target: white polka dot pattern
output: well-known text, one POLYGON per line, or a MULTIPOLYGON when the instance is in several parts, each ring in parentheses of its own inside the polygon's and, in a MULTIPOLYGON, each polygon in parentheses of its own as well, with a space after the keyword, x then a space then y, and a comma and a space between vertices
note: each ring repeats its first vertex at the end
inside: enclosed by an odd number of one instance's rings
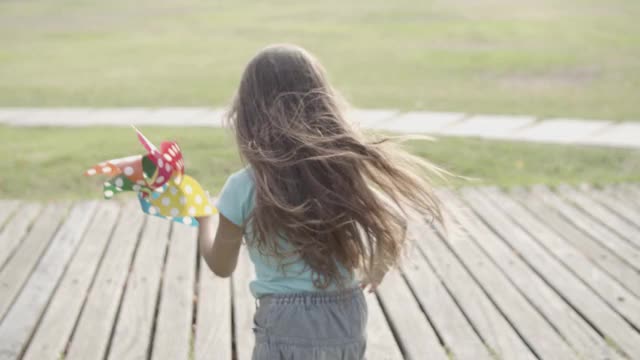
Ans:
POLYGON ((200 185, 192 178, 185 175, 180 185, 168 187, 168 191, 158 194, 157 198, 151 198, 150 203, 158 208, 160 214, 164 216, 170 216, 176 218, 200 216, 206 215, 214 213, 214 209, 211 204, 205 192, 200 185))

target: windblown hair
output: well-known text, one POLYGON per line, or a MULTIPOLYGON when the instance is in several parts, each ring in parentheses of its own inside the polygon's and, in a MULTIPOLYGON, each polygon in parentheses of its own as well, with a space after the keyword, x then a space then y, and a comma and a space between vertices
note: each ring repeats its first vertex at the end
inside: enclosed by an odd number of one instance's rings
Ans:
POLYGON ((412 213, 442 222, 440 207, 429 181, 429 175, 443 175, 443 171, 426 161, 403 151, 387 138, 368 141, 361 132, 346 119, 339 99, 327 81, 324 69, 314 57, 301 48, 290 45, 273 45, 259 52, 246 67, 238 90, 229 113, 229 120, 235 132, 241 156, 251 167, 255 182, 255 206, 247 222, 252 228, 254 243, 262 254, 273 256, 285 263, 287 259, 299 257, 312 269, 315 287, 323 289, 333 283, 343 286, 344 281, 339 264, 351 272, 361 271, 370 276, 378 269, 396 265, 406 242, 407 214, 412 213), (282 248, 279 237, 284 237, 291 246, 282 248))

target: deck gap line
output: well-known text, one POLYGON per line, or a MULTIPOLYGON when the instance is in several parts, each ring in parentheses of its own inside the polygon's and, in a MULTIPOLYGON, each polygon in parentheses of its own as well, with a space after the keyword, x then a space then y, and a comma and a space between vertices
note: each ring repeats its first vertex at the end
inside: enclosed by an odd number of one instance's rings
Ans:
MULTIPOLYGON (((598 328, 588 317, 571 303, 558 289, 550 284, 547 279, 543 276, 534 268, 531 265, 526 259, 518 255, 518 256, 526 265, 530 269, 554 292, 590 326, 605 342, 613 342, 615 345, 614 350, 618 351, 618 345, 609 338, 601 331, 598 328)), ((547 321, 563 340, 573 349, 575 349, 575 345, 568 341, 569 339, 562 335, 557 327, 540 311, 538 307, 531 303, 536 309, 547 321)), ((505 241, 499 233, 490 225, 481 216, 477 216, 482 218, 482 222, 487 226, 504 242, 505 242, 510 249, 517 254, 518 253, 509 243, 505 241)), ((627 324, 628 322, 626 318, 622 317, 627 324)), ((629 356, 625 353, 623 353, 624 356, 629 356)), ((474 209, 471 210, 479 214, 474 209)))
MULTIPOLYGON (((602 187, 592 187, 586 191, 580 189, 572 188, 579 196, 582 196, 602 207, 604 210, 609 212, 614 217, 619 219, 628 225, 640 231, 640 223, 637 223, 630 219, 622 211, 611 206, 611 204, 601 200, 601 196, 604 196, 603 189, 602 187)), ((612 227, 601 219, 592 216, 614 232, 624 239, 629 240, 626 235, 618 233, 615 228, 612 227)), ((630 241, 629 242, 634 246, 640 250, 640 246, 630 241)), ((627 206, 626 202, 622 201, 619 201, 622 205, 627 206)), ((636 210, 633 207, 632 210, 636 210)), ((636 211, 640 212, 640 210, 636 211)))
POLYGON ((439 333, 437 328, 434 324, 429 315, 426 309, 419 300, 417 295, 415 291, 411 286, 403 271, 399 267, 398 269, 399 275, 404 283, 405 283, 418 306, 425 317, 429 325, 433 330, 437 338, 439 343, 443 348, 445 353, 451 358, 455 358, 449 348, 443 337, 439 333))
POLYGON ((150 339, 148 343, 146 354, 147 354, 147 360, 151 360, 153 349, 153 345, 155 338, 155 334, 157 326, 159 310, 163 292, 162 290, 165 277, 165 273, 168 256, 170 250, 171 244, 172 234, 175 228, 175 223, 171 222, 169 230, 167 236, 167 240, 165 244, 165 249, 161 267, 159 280, 158 291, 155 304, 154 309, 153 319, 151 323, 150 339))
POLYGON ((597 203, 611 212, 628 224, 633 227, 640 231, 640 223, 637 223, 627 216, 622 209, 613 207, 610 202, 603 200, 606 197, 615 201, 624 207, 628 208, 633 211, 638 211, 640 214, 640 210, 637 210, 625 201, 621 200, 618 200, 616 196, 606 194, 606 188, 589 187, 585 190, 583 189, 579 189, 580 193, 597 203))
MULTIPOLYGON (((533 347, 521 333, 512 321, 495 301, 491 294, 477 278, 465 262, 460 257, 454 249, 447 243, 446 238, 441 229, 435 228, 441 240, 471 277, 488 299, 507 322, 525 345, 537 359, 543 360, 543 358, 537 353, 533 347)), ((502 270, 501 268, 496 266, 497 271, 503 274, 509 283, 511 283, 517 291, 523 295, 527 302, 531 303, 528 298, 522 294, 520 290, 502 270)), ((486 258, 491 262, 495 264, 493 260, 480 245, 478 248, 484 253, 486 258)), ((469 234, 470 240, 475 242, 475 239, 469 234)), ((463 228, 461 224, 456 224, 461 228, 463 228)), ((539 311, 534 305, 534 309, 539 312, 539 311)))
POLYGON ((131 260, 128 271, 123 286, 123 290, 120 297, 114 318, 114 320, 110 330, 110 332, 106 346, 103 360, 108 360, 115 332, 120 315, 121 310, 123 301, 127 290, 127 286, 129 279, 131 271, 132 271, 136 256, 147 221, 147 217, 144 217, 136 238, 136 243, 133 251, 131 256, 131 260))
MULTIPOLYGON (((495 357, 494 354, 494 350, 489 344, 476 327, 471 319, 467 314, 464 309, 460 304, 458 300, 450 289, 446 282, 439 274, 436 270, 434 266, 426 255, 423 251, 421 247, 416 246, 417 250, 422 257, 430 268, 445 290, 449 295, 468 323, 474 332, 489 351, 490 354, 495 357)), ((436 231, 432 224, 431 227, 434 231, 433 232, 439 239, 440 235, 436 231)))
MULTIPOLYGON (((622 283, 615 274, 611 273, 611 271, 605 268, 594 260, 592 256, 584 254, 582 250, 576 247, 573 243, 569 242, 569 246, 575 249, 579 252, 595 267, 596 267, 606 274, 616 283, 629 292, 631 296, 640 299, 640 295, 637 295, 633 290, 628 288, 626 284, 622 283)), ((522 198, 514 198, 514 201, 519 204, 538 221, 562 238, 566 240, 566 235, 562 234, 559 230, 554 227, 549 225, 544 218, 540 217, 540 215, 526 205, 526 201, 522 198)), ((555 214, 562 217, 559 211, 549 204, 541 203, 541 205, 551 210, 555 214)), ((607 252, 607 255, 616 255, 605 246, 597 242, 595 242, 602 250, 607 252)), ((576 232, 581 232, 579 228, 572 223, 568 222, 566 223, 573 228, 576 232)), ((593 240, 591 237, 588 238, 593 240)))
POLYGON ((200 253, 199 238, 199 233, 197 233, 195 241, 196 241, 196 245, 195 254, 196 257, 194 267, 195 265, 195 273, 193 285, 192 300, 192 313, 190 339, 190 357, 195 359, 196 349, 196 342, 197 322, 198 306, 200 302, 200 297, 199 290, 201 278, 200 273, 200 253))
POLYGON ((394 325, 393 321, 390 320, 391 318, 383 302, 376 291, 374 294, 378 303, 380 307, 385 320, 389 326, 390 331, 396 344, 402 355, 403 359, 407 359, 408 355, 407 351, 400 340, 400 335, 399 335, 395 325, 394 325))
MULTIPOLYGON (((556 213, 580 232, 594 241, 600 244, 604 248, 616 259, 620 262, 630 267, 640 274, 640 267, 636 264, 630 262, 626 259, 619 255, 619 253, 606 244, 600 241, 600 239, 585 229, 580 225, 580 221, 577 221, 570 216, 569 216, 558 206, 554 202, 556 201, 564 203, 565 205, 566 201, 554 191, 550 188, 545 186, 542 189, 549 192, 554 196, 554 200, 550 201, 546 200, 542 200, 548 207, 553 208, 556 213)), ((575 209, 578 214, 583 216, 590 222, 594 222, 590 217, 570 204, 566 205, 575 209)), ((627 242, 624 238, 620 237, 617 233, 610 231, 608 227, 604 226, 604 229, 608 231, 622 241, 627 242)), ((602 226, 602 224, 597 220, 595 225, 602 226)))
MULTIPOLYGON (((599 217, 586 207, 582 206, 579 202, 574 200, 572 195, 563 194, 563 190, 556 186, 552 190, 555 194, 571 206, 572 206, 588 218, 594 221, 610 231, 633 248, 640 251, 640 245, 636 244, 626 235, 622 233, 617 229, 599 217)), ((604 206, 599 202, 590 197, 586 196, 587 200, 594 202, 604 208, 605 212, 609 212, 612 217, 622 219, 623 222, 628 222, 622 217, 618 216, 615 212, 604 206)), ((582 193, 571 187, 566 185, 577 197, 581 197, 582 193)))
MULTIPOLYGON (((90 218, 86 221, 86 226, 80 235, 81 240, 76 245, 76 246, 64 267, 54 287, 47 300, 45 305, 42 309, 41 313, 37 320, 33 329, 30 333, 19 354, 18 359, 23 357, 39 327, 45 315, 56 292, 63 281, 70 263, 71 263, 87 234, 89 228, 93 219, 96 215, 98 202, 93 201, 94 204, 90 218)), ((74 205, 70 204, 65 215, 61 220, 56 230, 50 239, 46 247, 40 256, 38 261, 18 293, 19 295, 22 291, 22 290, 37 267, 40 262, 42 257, 50 247, 52 239, 56 236, 60 229, 65 223, 74 205)), ((13 301, 17 300, 18 296, 13 301)))
MULTIPOLYGON (((574 269, 564 262, 552 251, 537 239, 539 238, 526 227, 513 218, 510 214, 500 209, 509 220, 516 226, 520 228, 527 234, 553 259, 572 274, 606 304, 610 308, 619 315, 633 328, 640 333, 640 329, 627 319, 626 315, 624 314, 615 307, 606 299, 590 284, 577 273, 574 269)), ((621 284, 612 276, 606 271, 596 264, 592 262, 590 258, 581 253, 579 249, 575 249, 569 242, 568 245, 585 258, 593 266, 597 268, 606 276, 621 287, 628 291, 628 295, 636 297, 634 296, 636 295, 621 284)), ((493 205, 498 208, 497 199, 493 199, 490 193, 483 192, 493 205)), ((541 222, 544 227, 556 234, 559 238, 564 239, 562 235, 558 233, 551 227, 541 222)))
MULTIPOLYGON (((114 237, 116 226, 111 227, 111 228, 108 240, 105 244, 101 257, 96 266, 96 269, 91 280, 88 288, 86 293, 84 294, 84 298, 81 306, 77 314, 77 316, 66 343, 62 355, 63 360, 67 355, 68 351, 80 320, 85 308, 87 300, 93 288, 94 284, 106 255, 108 249, 114 237)), ((122 206, 118 206, 118 211, 115 216, 116 220, 116 225, 122 209, 122 206)), ((88 223, 91 224, 91 221, 88 223)))
MULTIPOLYGON (((620 244, 629 244, 629 241, 623 236, 612 230, 607 226, 587 213, 581 208, 576 206, 570 201, 553 189, 548 187, 543 189, 554 195, 554 201, 563 204, 568 207, 573 209, 577 213, 589 222, 593 223, 601 229, 613 236, 615 239, 620 240, 620 244)), ((640 274, 640 266, 634 262, 632 262, 622 256, 608 245, 601 241, 599 234, 592 234, 586 229, 580 226, 580 221, 576 222, 571 217, 566 214, 555 204, 551 204, 562 216, 581 232, 601 244, 606 248, 618 259, 623 263, 633 268, 636 272, 640 274)), ((636 247, 629 245, 632 251, 637 251, 636 247)))
POLYGON ((236 296, 234 286, 233 275, 229 276, 230 297, 231 297, 229 305, 230 307, 230 318, 231 324, 230 328, 231 334, 231 348, 232 360, 237 360, 238 358, 237 348, 236 329, 237 325, 235 319, 235 307, 234 305, 236 296))
MULTIPOLYGON (((13 249, 9 255, 5 260, 4 263, 0 264, 0 272, 2 272, 7 264, 9 264, 12 258, 21 246, 23 241, 29 234, 34 226, 37 219, 45 209, 46 206, 42 206, 34 218, 28 225, 22 238, 19 242, 17 246, 13 249)), ((0 231, 4 231, 7 223, 17 216, 19 209, 28 204, 20 204, 10 215, 6 220, 5 227, 0 227, 0 231)))
MULTIPOLYGON (((4 228, 8 222, 14 218, 16 215, 17 217, 18 209, 25 205, 20 202, 21 201, 14 200, 16 201, 10 200, 9 201, 10 203, 13 202, 13 205, 8 205, 12 207, 7 216, 4 220, 0 218, 0 231, 4 230, 4 228)), ((30 229, 27 230, 30 231, 30 229)))
MULTIPOLYGON (((494 358, 498 359, 496 350, 491 346, 476 327, 473 322, 452 292, 444 279, 435 271, 435 267, 431 262, 422 247, 418 246, 418 250, 425 259, 443 285, 445 289, 449 294, 464 316, 476 334, 478 336, 494 358)), ((458 257, 453 250, 446 245, 446 236, 439 231, 436 226, 432 224, 428 224, 437 238, 435 241, 443 241, 445 245, 453 254, 452 256, 457 260, 466 271, 467 273, 471 273, 466 266, 458 257)), ((517 331, 502 312, 495 302, 487 295, 487 297, 491 303, 495 306, 498 311, 507 322, 529 349, 532 350, 521 335, 517 331)), ((487 294, 483 287, 478 283, 474 276, 470 276, 473 282, 475 282, 483 293, 487 294)), ((534 356, 537 357, 537 356, 534 352, 534 356)))
MULTIPOLYGON (((43 318, 47 311, 51 301, 53 298, 66 273, 68 265, 72 260, 76 252, 80 246, 81 241, 74 250, 63 270, 58 281, 54 287, 40 315, 37 320, 33 331, 31 331, 17 358, 19 359, 23 357, 33 338, 43 318)), ((33 268, 22 285, 11 305, 8 309, 7 314, 11 311, 11 308, 28 282, 40 262, 42 257, 47 251, 51 245, 51 241, 56 236, 67 219, 73 205, 72 203, 68 205, 65 215, 61 220, 47 243, 47 245, 43 250, 33 268)), ((94 213, 88 221, 87 226, 81 235, 82 240, 83 239, 95 214, 95 207, 94 209, 94 213)))
MULTIPOLYGON (((8 306, 6 311, 4 315, 0 316, 0 325, 2 323, 11 311, 12 308, 22 292, 24 288, 29 281, 33 274, 37 268, 40 262, 42 257, 48 250, 51 245, 51 241, 56 237, 63 225, 66 219, 70 212, 72 206, 68 203, 64 203, 67 205, 65 215, 63 216, 48 240, 46 247, 43 248, 41 253, 38 257, 38 259, 33 266, 25 280, 21 285, 11 302, 8 306)), ((57 289, 58 284, 55 285, 54 293, 57 289)), ((46 311, 48 306, 48 302, 44 309, 46 311)), ((29 342, 32 341, 30 337, 29 342)), ((39 325, 40 320, 38 320, 39 325)))
MULTIPOLYGON (((594 324, 590 321, 568 301, 566 297, 559 293, 557 289, 550 284, 536 269, 532 268, 530 263, 528 262, 507 242, 503 238, 496 230, 495 228, 488 223, 485 218, 471 206, 467 202, 466 207, 476 214, 476 217, 499 239, 507 245, 507 246, 515 255, 519 259, 524 263, 526 267, 533 271, 543 282, 571 308, 583 319, 586 320, 588 325, 596 330, 597 333, 604 339, 606 339, 602 332, 598 331, 594 324)), ((492 262, 496 265, 500 271, 526 300, 546 321, 561 339, 577 354, 580 354, 575 347, 575 344, 571 343, 567 337, 562 334, 560 330, 540 309, 517 285, 501 268, 491 256, 486 251, 482 246, 479 239, 475 236, 469 233, 471 237, 490 260, 492 262)), ((466 201, 463 197, 459 197, 462 201, 466 203, 466 201)))

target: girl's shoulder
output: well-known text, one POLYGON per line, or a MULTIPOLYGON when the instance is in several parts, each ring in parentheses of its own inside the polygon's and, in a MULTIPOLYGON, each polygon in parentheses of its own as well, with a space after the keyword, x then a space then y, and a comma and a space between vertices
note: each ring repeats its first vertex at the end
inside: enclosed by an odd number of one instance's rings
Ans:
POLYGON ((232 185, 235 187, 239 187, 244 188, 248 187, 253 188, 254 184, 253 171, 249 166, 247 166, 235 172, 230 175, 227 180, 227 185, 232 185))
POLYGON ((246 167, 230 175, 222 189, 216 203, 219 212, 236 225, 242 226, 249 215, 253 207, 254 182, 252 172, 250 168, 246 167))

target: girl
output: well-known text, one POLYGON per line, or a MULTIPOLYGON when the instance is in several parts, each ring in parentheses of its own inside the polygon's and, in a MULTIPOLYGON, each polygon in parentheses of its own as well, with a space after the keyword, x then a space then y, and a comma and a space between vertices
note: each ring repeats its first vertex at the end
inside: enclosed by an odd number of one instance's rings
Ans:
POLYGON ((219 224, 215 233, 212 218, 200 218, 199 237, 200 250, 211 270, 225 278, 234 272, 243 236, 257 277, 249 286, 258 303, 254 319, 255 345, 252 359, 363 359, 365 351, 367 311, 362 289, 375 290, 387 270, 397 262, 404 248, 407 212, 441 220, 438 202, 423 174, 430 172, 440 174, 440 170, 426 162, 397 149, 384 140, 369 142, 346 120, 322 67, 314 57, 301 48, 288 45, 276 45, 264 49, 253 58, 246 68, 229 114, 241 156, 248 166, 230 176, 222 190, 218 200, 219 224))

